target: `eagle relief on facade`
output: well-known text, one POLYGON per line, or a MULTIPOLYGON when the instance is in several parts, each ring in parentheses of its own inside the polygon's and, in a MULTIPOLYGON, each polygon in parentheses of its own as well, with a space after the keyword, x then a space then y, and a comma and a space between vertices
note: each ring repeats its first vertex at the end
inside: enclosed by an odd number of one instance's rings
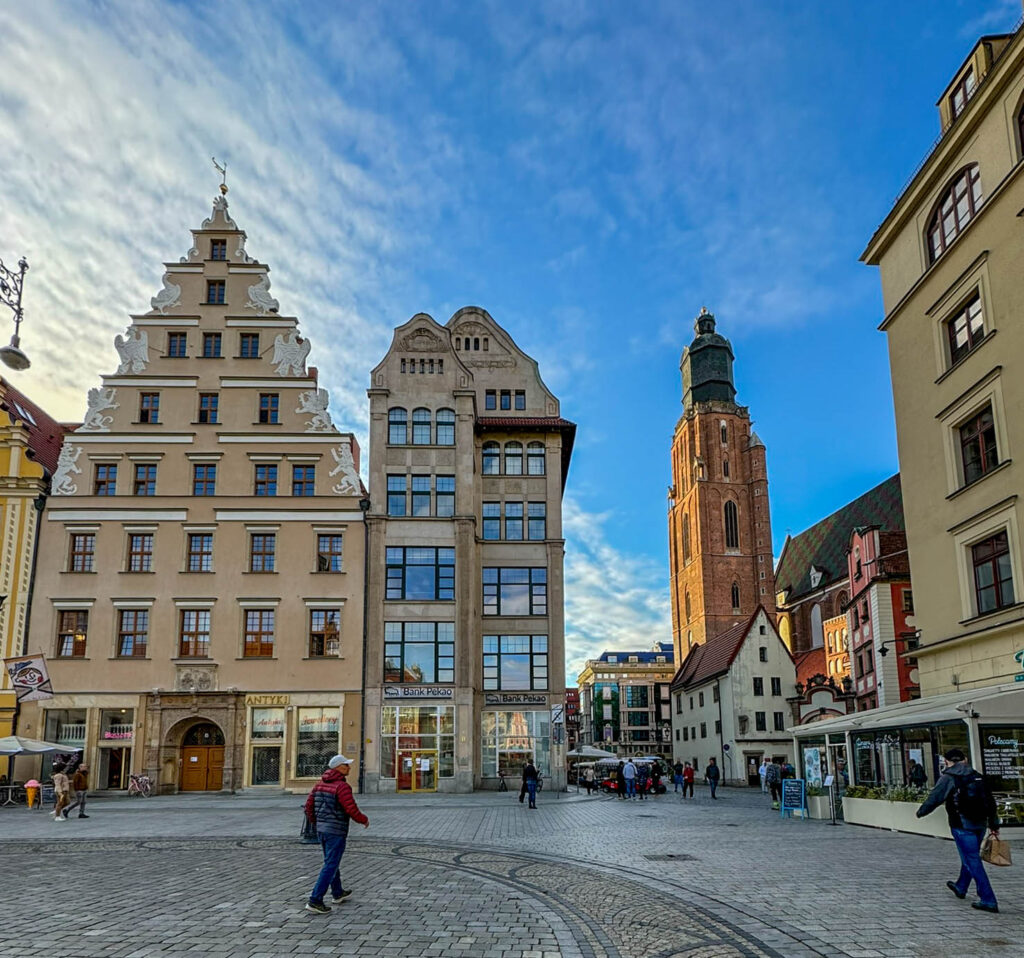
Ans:
POLYGON ((268 313, 277 313, 279 308, 279 301, 269 294, 270 283, 268 274, 264 273, 253 286, 248 287, 248 301, 244 307, 256 310, 257 315, 262 316, 268 313))
POLYGON ((271 362, 276 368, 278 375, 283 377, 288 375, 301 376, 305 374, 305 361, 311 349, 310 340, 301 338, 296 330, 292 330, 287 338, 279 334, 275 337, 273 355, 271 362))
POLYGON ((120 335, 115 337, 114 345, 120 359, 120 364, 116 372, 119 374, 143 372, 149 362, 148 349, 148 334, 144 329, 128 326, 124 336, 120 335))
POLYGON ((89 389, 87 399, 88 407, 84 421, 77 431, 82 432, 109 432, 114 417, 104 414, 106 410, 119 408, 119 404, 115 402, 116 388, 97 388, 89 389))
POLYGON ((180 305, 181 295, 181 286, 172 282, 169 273, 165 273, 162 280, 163 287, 151 300, 152 310, 164 315, 166 310, 180 305))

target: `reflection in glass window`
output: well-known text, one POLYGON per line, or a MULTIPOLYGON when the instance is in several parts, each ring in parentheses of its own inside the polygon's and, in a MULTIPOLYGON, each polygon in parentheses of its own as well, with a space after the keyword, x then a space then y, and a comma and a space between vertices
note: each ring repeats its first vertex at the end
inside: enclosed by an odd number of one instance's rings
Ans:
POLYGON ((386 551, 386 598, 417 601, 454 600, 454 580, 455 550, 451 548, 389 547, 386 551))
POLYGON ((484 689, 489 690, 546 690, 548 686, 548 640, 546 635, 484 635, 483 640, 483 661, 484 689))
POLYGON ((508 568, 484 567, 483 572, 483 615, 547 615, 547 568, 508 568))
POLYGON ((454 683, 454 622, 386 622, 385 627, 385 682, 411 684, 454 683))

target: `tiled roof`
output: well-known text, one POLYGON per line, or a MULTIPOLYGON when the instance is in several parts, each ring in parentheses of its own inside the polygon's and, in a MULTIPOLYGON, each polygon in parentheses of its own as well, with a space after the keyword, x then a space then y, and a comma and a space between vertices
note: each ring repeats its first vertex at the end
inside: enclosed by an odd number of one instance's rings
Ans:
POLYGON ((29 432, 28 456, 41 465, 51 474, 55 471, 63 439, 66 429, 6 380, 0 377, 0 408, 9 414, 12 419, 22 422, 29 432))
POLYGON ((527 431, 561 431, 563 435, 561 454, 562 464, 562 487, 564 491, 576 433, 576 424, 560 417, 512 416, 503 417, 485 416, 476 418, 476 427, 479 432, 497 431, 502 432, 527 431))
POLYGON ((702 684, 709 679, 726 672, 739 650, 761 608, 759 607, 750 618, 733 626, 702 644, 698 644, 691 649, 682 663, 672 682, 673 687, 680 686, 684 688, 702 684))
POLYGON ((875 526, 889 530, 905 530, 900 479, 898 473, 793 538, 787 538, 775 575, 777 592, 789 591, 786 603, 848 577, 846 554, 852 530, 862 526, 875 526), (817 586, 812 586, 810 578, 812 564, 823 575, 817 586))

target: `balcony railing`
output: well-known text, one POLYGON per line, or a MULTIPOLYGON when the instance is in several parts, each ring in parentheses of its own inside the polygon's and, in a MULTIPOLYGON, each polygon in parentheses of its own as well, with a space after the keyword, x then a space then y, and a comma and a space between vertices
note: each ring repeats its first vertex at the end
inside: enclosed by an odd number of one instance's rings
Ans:
POLYGON ((65 724, 58 727, 56 738, 57 744, 83 744, 85 740, 85 723, 78 724, 65 724))

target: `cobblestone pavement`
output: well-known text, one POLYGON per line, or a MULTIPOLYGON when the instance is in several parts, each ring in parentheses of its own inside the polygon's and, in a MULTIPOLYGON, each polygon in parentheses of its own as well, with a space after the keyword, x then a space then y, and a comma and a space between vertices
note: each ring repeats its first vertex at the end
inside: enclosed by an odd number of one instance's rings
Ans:
POLYGON ((0 877, 5 919, 0 925, 0 956, 26 955, 30 950, 70 958, 196 958, 270 958, 302 954, 492 958, 703 958, 845 956, 849 958, 1017 958, 1024 953, 1024 878, 1018 869, 990 869, 1003 912, 998 915, 979 914, 945 890, 944 881, 957 873, 957 857, 952 842, 817 822, 787 821, 769 811, 759 793, 720 789, 720 801, 681 801, 671 793, 643 803, 543 793, 536 813, 517 804, 514 793, 461 796, 364 796, 359 802, 371 819, 371 829, 354 828, 341 873, 356 893, 329 916, 312 916, 301 909, 319 867, 319 848, 296 843, 302 797, 280 795, 188 796, 90 801, 90 818, 56 825, 44 814, 21 808, 0 808, 0 877))

